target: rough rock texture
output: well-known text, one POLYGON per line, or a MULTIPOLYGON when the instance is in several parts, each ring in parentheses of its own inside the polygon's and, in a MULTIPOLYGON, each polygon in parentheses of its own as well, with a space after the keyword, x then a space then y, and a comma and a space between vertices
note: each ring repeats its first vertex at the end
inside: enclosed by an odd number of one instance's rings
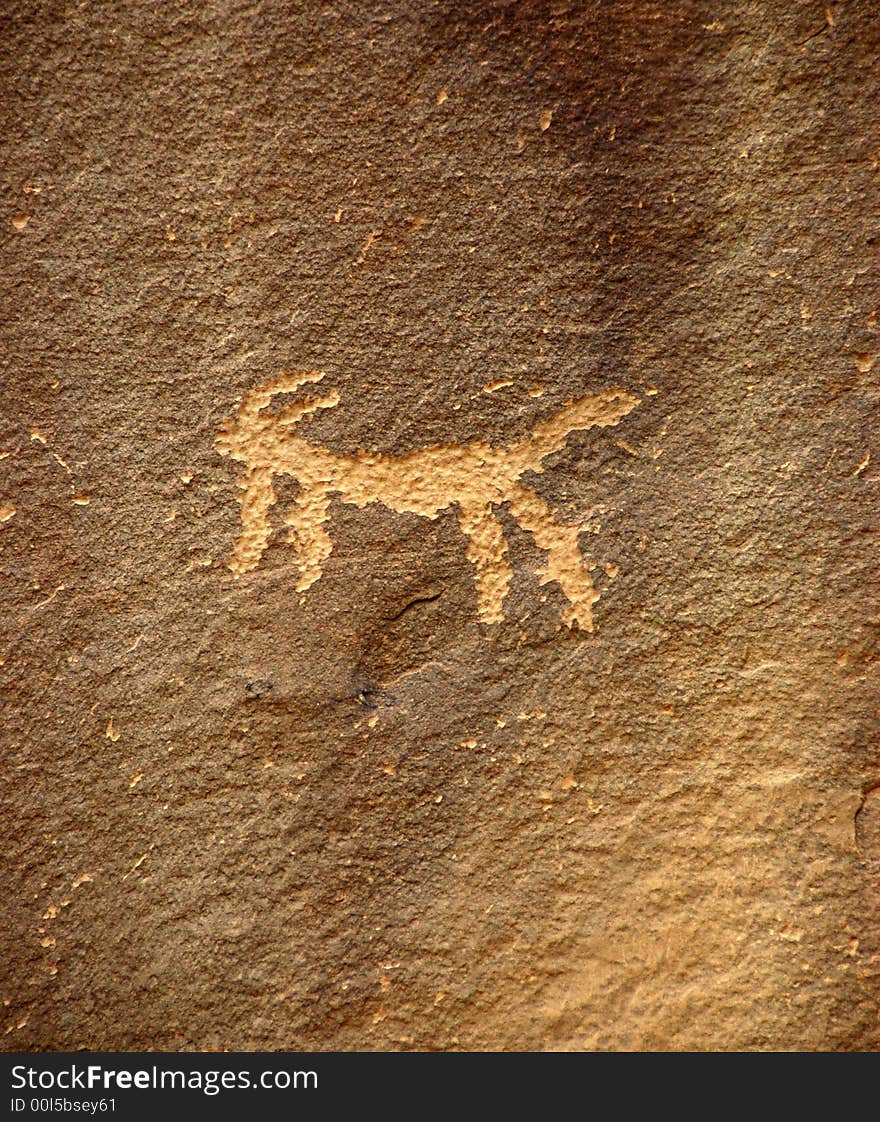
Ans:
POLYGON ((3 1047, 10 1049, 871 1049, 880 1045, 880 760, 878 754, 877 186, 880 23, 875 0, 531 3, 9 2, 2 14, 2 652, 3 1047), (324 372, 321 382, 278 394, 253 413, 263 441, 248 462, 231 454, 249 394, 296 372, 324 372), (566 428, 568 411, 612 397, 632 407, 614 422, 566 428), (554 448, 512 476, 509 450, 563 425, 554 448), (564 582, 563 540, 584 558, 564 582))

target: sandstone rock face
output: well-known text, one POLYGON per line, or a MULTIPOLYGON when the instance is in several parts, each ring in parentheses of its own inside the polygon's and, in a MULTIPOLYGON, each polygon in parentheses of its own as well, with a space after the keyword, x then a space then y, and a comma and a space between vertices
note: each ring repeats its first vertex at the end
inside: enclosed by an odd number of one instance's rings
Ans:
POLYGON ((877 174, 880 23, 872 0, 570 3, 170 3, 85 5, 10 0, 3 11, 3 402, 0 520, 3 590, 3 1047, 10 1049, 871 1049, 880 1045, 880 760, 878 754, 877 174))

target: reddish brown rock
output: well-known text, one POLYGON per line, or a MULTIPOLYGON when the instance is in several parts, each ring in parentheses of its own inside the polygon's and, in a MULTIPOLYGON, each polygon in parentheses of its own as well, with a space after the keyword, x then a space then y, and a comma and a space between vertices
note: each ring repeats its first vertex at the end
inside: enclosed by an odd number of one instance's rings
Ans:
POLYGON ((878 661, 877 222, 879 24, 871 1, 734 3, 239 4, 72 5, 11 0, 3 11, 3 425, 0 441, 0 563, 3 581, 3 1039, 5 1049, 872 1049, 878 1047, 878 661), (325 376, 265 404, 274 458, 234 459, 228 435, 248 394, 294 370, 325 376), (581 401, 634 402, 616 421, 572 427, 519 475, 488 472, 581 401), (290 454, 283 411, 295 406, 314 472, 290 454), (305 409, 309 395, 333 394, 333 407, 305 409))

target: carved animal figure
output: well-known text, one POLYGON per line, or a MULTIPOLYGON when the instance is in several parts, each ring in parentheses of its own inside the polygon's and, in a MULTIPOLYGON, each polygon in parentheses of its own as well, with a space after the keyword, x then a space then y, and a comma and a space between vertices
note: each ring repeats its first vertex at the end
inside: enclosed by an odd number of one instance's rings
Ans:
POLYGON ((339 404, 336 391, 268 410, 276 397, 324 379, 319 371, 288 372, 247 393, 235 416, 221 425, 216 442, 217 449, 246 465, 240 484, 241 530, 228 566, 237 574, 256 568, 267 546, 272 529, 268 516, 275 499, 274 478, 285 473, 298 481, 301 490, 285 519, 299 574, 295 589, 302 592, 319 579, 333 546, 327 528, 331 498, 363 508, 376 501, 398 512, 411 512, 434 520, 443 511, 453 509, 467 541, 467 556, 475 566, 479 616, 488 624, 503 620, 502 604, 512 576, 501 526, 494 510, 505 501, 511 514, 548 555, 541 582, 557 581, 569 603, 563 622, 592 631, 592 604, 599 598, 578 545, 579 527, 559 524, 540 495, 519 481, 526 471, 540 472, 545 458, 563 447, 571 431, 615 425, 639 403, 639 399, 616 388, 570 400, 555 416, 538 423, 529 435, 504 447, 482 441, 427 447, 397 456, 359 451, 353 455, 341 455, 307 440, 295 430, 303 416, 339 404))

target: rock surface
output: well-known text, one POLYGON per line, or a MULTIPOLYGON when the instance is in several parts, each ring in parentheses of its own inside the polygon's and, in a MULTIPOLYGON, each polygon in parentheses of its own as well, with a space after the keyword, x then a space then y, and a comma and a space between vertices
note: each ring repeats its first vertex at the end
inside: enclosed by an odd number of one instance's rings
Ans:
POLYGON ((880 25, 873 0, 416 4, 166 3, 77 5, 10 0, 3 10, 3 401, 0 532, 3 587, 3 1047, 9 1049, 872 1049, 880 1045, 880 759, 878 753, 877 177, 880 25), (298 370, 325 378, 275 395, 255 416, 277 459, 234 459, 228 443, 250 393, 298 370), (617 420, 566 428, 573 402, 634 402, 617 420), (560 427, 555 446, 513 473, 511 450, 560 427), (261 547, 236 546, 250 525, 261 547))

